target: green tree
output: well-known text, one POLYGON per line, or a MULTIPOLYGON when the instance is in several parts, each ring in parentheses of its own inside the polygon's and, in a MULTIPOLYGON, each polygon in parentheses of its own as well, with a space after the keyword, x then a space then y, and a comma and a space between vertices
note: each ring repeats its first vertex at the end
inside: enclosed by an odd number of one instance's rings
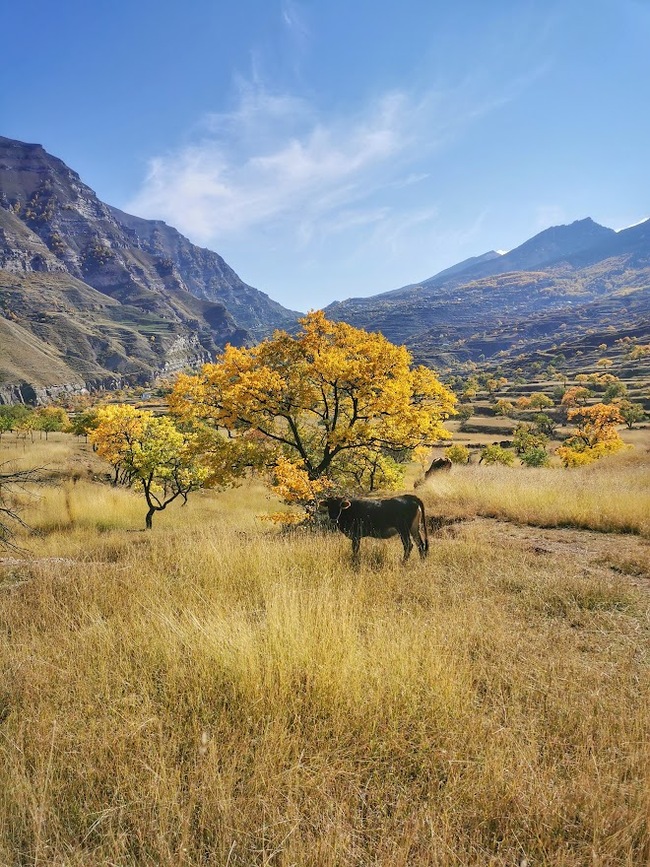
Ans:
POLYGON ((62 407, 52 406, 47 406, 38 409, 35 414, 35 429, 41 431, 45 432, 45 437, 47 441, 49 432, 59 432, 69 427, 70 421, 66 412, 62 407))
POLYGON ((623 382, 618 381, 608 384, 603 393, 603 403, 611 403, 619 399, 627 397, 627 388, 623 382))
POLYGON ((646 414, 642 405, 626 400, 620 400, 616 405, 628 429, 632 429, 635 424, 641 422, 646 418, 646 414))
POLYGON ((189 493, 202 487, 209 481, 211 472, 201 458, 194 436, 179 431, 170 417, 157 417, 150 411, 138 410, 128 405, 114 405, 98 409, 98 425, 90 434, 90 439, 96 447, 97 453, 115 468, 115 480, 142 490, 148 509, 145 520, 146 529, 151 529, 154 512, 163 510, 180 496, 186 503, 189 493))
POLYGON ((460 421, 460 425, 459 426, 461 431, 465 429, 467 423, 474 413, 474 409, 471 403, 463 403, 458 406, 457 410, 457 414, 460 421))
POLYGON ((531 449, 545 446, 548 440, 547 436, 537 430, 534 425, 522 422, 517 424, 513 434, 513 445, 517 454, 520 455, 531 449))
POLYGON ((82 412, 77 413, 72 419, 69 426, 69 431, 77 436, 84 436, 87 441, 89 433, 96 428, 99 423, 98 411, 95 409, 89 409, 82 412))
POLYGON ((563 385, 555 387, 552 392, 552 398, 554 402, 561 402, 563 398, 566 391, 566 387, 565 384, 568 378, 564 377, 564 381, 563 385))
POLYGON ((11 431, 13 428, 13 419, 9 413, 2 412, 5 408, 4 406, 0 406, 0 440, 4 432, 5 433, 11 431))
POLYGON ((540 412, 535 417, 533 424, 536 431, 548 437, 554 436, 557 427, 557 423, 552 417, 545 413, 540 412))
POLYGON ((537 409, 541 410, 551 408, 554 404, 553 400, 549 396, 542 392, 533 392, 530 397, 530 404, 531 408, 537 409))
POLYGON ((14 405, 0 405, 0 436, 6 432, 17 430, 22 420, 32 415, 34 410, 22 404, 16 404, 14 405))
POLYGON ((528 467, 543 467, 548 466, 550 462, 550 458, 545 448, 541 445, 531 447, 525 450, 520 456, 521 463, 528 467))

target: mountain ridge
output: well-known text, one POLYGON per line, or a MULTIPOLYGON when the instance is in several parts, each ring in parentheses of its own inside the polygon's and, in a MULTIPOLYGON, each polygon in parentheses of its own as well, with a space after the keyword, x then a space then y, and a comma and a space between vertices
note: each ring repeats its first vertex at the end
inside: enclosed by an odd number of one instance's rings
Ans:
MULTIPOLYGON (((145 382, 154 377, 208 360, 228 342, 238 345, 250 344, 280 327, 290 327, 298 316, 243 281, 217 253, 195 245, 163 221, 149 221, 125 213, 100 201, 74 170, 40 146, 0 137, 0 314, 51 345, 50 350, 61 353, 70 372, 68 383, 119 380, 145 382), (43 328, 42 315, 59 316, 60 330, 43 328), (92 351, 78 352, 77 340, 92 351), (69 303, 76 290, 77 305, 69 303)), ((0 386, 14 394, 21 372, 11 363, 11 354, 22 357, 17 329, 4 329, 14 337, 0 353, 0 386)), ((27 364, 22 377, 29 385, 36 375, 40 387, 57 386, 60 373, 46 368, 37 373, 27 364)))
MULTIPOLYGON (((650 219, 617 232, 586 218, 564 226, 550 227, 507 253, 456 271, 452 268, 394 292, 336 302, 326 308, 328 316, 373 331, 380 331, 391 341, 405 344, 418 360, 438 367, 448 365, 450 357, 472 362, 484 356, 490 340, 477 337, 492 331, 495 339, 503 330, 504 320, 512 324, 513 346, 527 330, 527 322, 545 313, 553 320, 571 320, 573 310, 579 307, 592 312, 593 321, 580 323, 580 328, 599 327, 600 306, 589 307, 590 303, 607 296, 623 317, 631 310, 634 322, 643 327, 650 312, 650 219), (635 304, 630 307, 615 303, 618 291, 638 292, 635 304)), ((495 353, 505 351, 503 340, 494 343, 495 353)))
MULTIPOLYGON (((44 400, 64 390, 145 382, 209 360, 228 342, 242 346, 263 338, 276 328, 293 328, 298 315, 244 282, 216 252, 195 245, 164 221, 143 219, 101 202, 74 170, 39 146, 0 137, 0 400, 44 400)), ((325 308, 328 316, 371 331, 381 331, 390 341, 408 346, 417 360, 438 368, 519 350, 523 339, 552 342, 611 326, 611 318, 624 317, 626 328, 645 333, 650 307, 650 219, 617 232, 588 217, 566 225, 549 227, 506 253, 491 251, 459 262, 422 281, 373 296, 336 302, 325 308)))

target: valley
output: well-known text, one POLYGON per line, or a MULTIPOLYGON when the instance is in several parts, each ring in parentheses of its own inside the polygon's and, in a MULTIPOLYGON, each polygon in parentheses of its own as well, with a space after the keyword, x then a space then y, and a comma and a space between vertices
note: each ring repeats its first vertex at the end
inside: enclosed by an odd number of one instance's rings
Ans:
POLYGON ((0 459, 50 467, 48 483, 22 493, 25 518, 37 533, 18 537, 24 553, 0 556, 0 625, 8 638, 0 646, 0 860, 95 865, 110 863, 311 863, 441 864, 452 855, 461 864, 551 863, 560 867, 581 867, 596 854, 608 863, 643 863, 648 853, 647 812, 648 603, 650 590, 648 468, 634 451, 574 471, 457 465, 421 491, 429 518, 454 516, 457 522, 430 533, 430 558, 401 566, 399 543, 364 539, 360 570, 351 569, 348 539, 329 533, 282 532, 258 518, 277 507, 257 482, 219 493, 207 491, 160 515, 152 531, 142 532, 142 504, 136 492, 103 484, 104 465, 81 439, 53 433, 47 443, 1 439, 0 459))

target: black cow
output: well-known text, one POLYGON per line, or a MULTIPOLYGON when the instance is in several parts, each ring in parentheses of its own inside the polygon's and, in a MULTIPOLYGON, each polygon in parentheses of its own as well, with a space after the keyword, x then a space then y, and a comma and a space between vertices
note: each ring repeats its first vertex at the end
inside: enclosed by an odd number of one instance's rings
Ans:
POLYGON ((362 499, 329 498, 321 503, 321 508, 327 508, 330 519, 336 523, 339 530, 352 540, 353 561, 359 562, 360 539, 365 536, 376 538, 389 538, 396 535, 400 535, 404 549, 404 563, 408 560, 413 547, 412 538, 416 542, 421 558, 426 557, 428 550, 428 539, 424 506, 421 500, 414 495, 406 494, 382 500, 362 499), (424 532, 424 540, 420 534, 420 526, 424 532))
POLYGON ((425 478, 427 478, 434 473, 441 471, 450 471, 452 466, 452 461, 448 458, 439 458, 433 460, 429 468, 425 473, 425 478))
POLYGON ((426 471, 422 480, 415 482, 414 487, 416 488, 426 483, 432 475, 442 471, 450 471, 452 466, 452 461, 447 458, 439 458, 433 460, 430 466, 426 471))

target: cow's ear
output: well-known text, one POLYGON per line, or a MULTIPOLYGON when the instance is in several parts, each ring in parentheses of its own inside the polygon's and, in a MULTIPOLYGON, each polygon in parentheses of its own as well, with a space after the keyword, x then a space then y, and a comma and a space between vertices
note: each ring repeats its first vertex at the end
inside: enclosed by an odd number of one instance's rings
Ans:
POLYGON ((343 510, 347 509, 351 507, 351 501, 347 500, 343 500, 341 504, 341 509, 343 510))

